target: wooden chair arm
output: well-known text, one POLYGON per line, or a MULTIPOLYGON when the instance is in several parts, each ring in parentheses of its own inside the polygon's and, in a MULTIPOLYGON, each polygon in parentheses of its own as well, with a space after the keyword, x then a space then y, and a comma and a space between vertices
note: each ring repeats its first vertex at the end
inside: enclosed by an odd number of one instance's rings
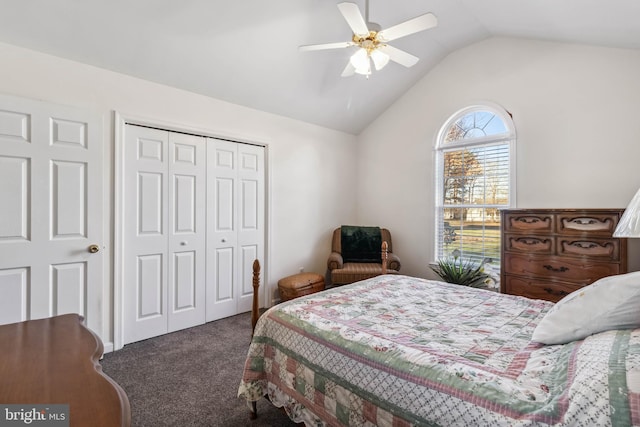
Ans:
POLYGON ((381 247, 381 257, 382 265, 381 264, 382 271, 382 275, 387 274, 387 269, 388 249, 388 243, 385 241, 383 241, 381 247))
POLYGON ((329 256, 327 262, 327 268, 331 271, 335 269, 338 269, 343 268, 343 258, 341 254, 337 252, 332 252, 329 256))
POLYGON ((399 271, 401 267, 401 265, 399 257, 395 254, 391 252, 388 252, 387 265, 387 267, 388 271, 389 269, 399 271))

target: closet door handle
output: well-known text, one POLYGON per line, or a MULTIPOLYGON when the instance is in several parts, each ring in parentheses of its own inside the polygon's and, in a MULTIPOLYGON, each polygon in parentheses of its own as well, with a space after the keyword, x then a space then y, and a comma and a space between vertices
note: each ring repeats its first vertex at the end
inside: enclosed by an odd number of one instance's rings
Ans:
POLYGON ((222 241, 220 242, 225 243, 226 241, 226 239, 224 238, 220 240, 222 241))

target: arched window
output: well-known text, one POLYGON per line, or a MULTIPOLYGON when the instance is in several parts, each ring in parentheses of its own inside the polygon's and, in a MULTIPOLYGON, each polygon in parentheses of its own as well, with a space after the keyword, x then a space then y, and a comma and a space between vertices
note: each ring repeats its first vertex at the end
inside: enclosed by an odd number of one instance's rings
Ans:
POLYGON ((493 270, 498 271, 500 264, 500 209, 515 206, 515 131, 510 114, 500 107, 492 105, 475 105, 463 109, 452 115, 443 126, 438 136, 436 150, 436 243, 435 254, 438 259, 446 258, 454 252, 463 259, 488 262, 493 270))

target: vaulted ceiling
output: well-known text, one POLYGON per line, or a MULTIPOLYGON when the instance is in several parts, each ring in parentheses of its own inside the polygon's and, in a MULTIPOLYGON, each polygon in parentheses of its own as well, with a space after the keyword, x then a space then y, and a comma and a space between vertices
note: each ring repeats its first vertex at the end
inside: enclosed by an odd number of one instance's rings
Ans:
POLYGON ((385 28, 430 11, 438 17, 438 27, 393 41, 393 45, 420 58, 415 67, 406 68, 394 63, 366 78, 360 75, 340 77, 354 48, 299 53, 298 45, 346 41, 351 39, 352 33, 336 5, 342 1, 352 1, 365 13, 365 0, 246 0, 242 1, 190 0, 0 0, 0 41, 198 93, 230 102, 355 134, 363 129, 449 53, 486 38, 496 36, 527 38, 633 49, 640 49, 640 0, 369 0, 369 20, 385 28))

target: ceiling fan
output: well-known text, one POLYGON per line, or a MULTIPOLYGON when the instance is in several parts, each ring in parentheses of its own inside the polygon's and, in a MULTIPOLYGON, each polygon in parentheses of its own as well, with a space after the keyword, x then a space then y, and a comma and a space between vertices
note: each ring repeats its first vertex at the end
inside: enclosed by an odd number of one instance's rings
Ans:
POLYGON ((357 50, 351 57, 341 75, 344 77, 351 76, 355 73, 367 76, 371 74, 371 63, 372 61, 376 70, 380 70, 386 66, 390 60, 407 67, 411 67, 417 63, 420 58, 387 44, 387 42, 435 27, 437 23, 437 17, 430 12, 385 29, 381 29, 379 24, 368 22, 369 0, 366 0, 365 10, 366 20, 362 15, 357 4, 348 2, 340 2, 337 6, 353 32, 352 40, 347 42, 341 42, 300 46, 299 51, 308 51, 334 49, 358 46, 357 50))

